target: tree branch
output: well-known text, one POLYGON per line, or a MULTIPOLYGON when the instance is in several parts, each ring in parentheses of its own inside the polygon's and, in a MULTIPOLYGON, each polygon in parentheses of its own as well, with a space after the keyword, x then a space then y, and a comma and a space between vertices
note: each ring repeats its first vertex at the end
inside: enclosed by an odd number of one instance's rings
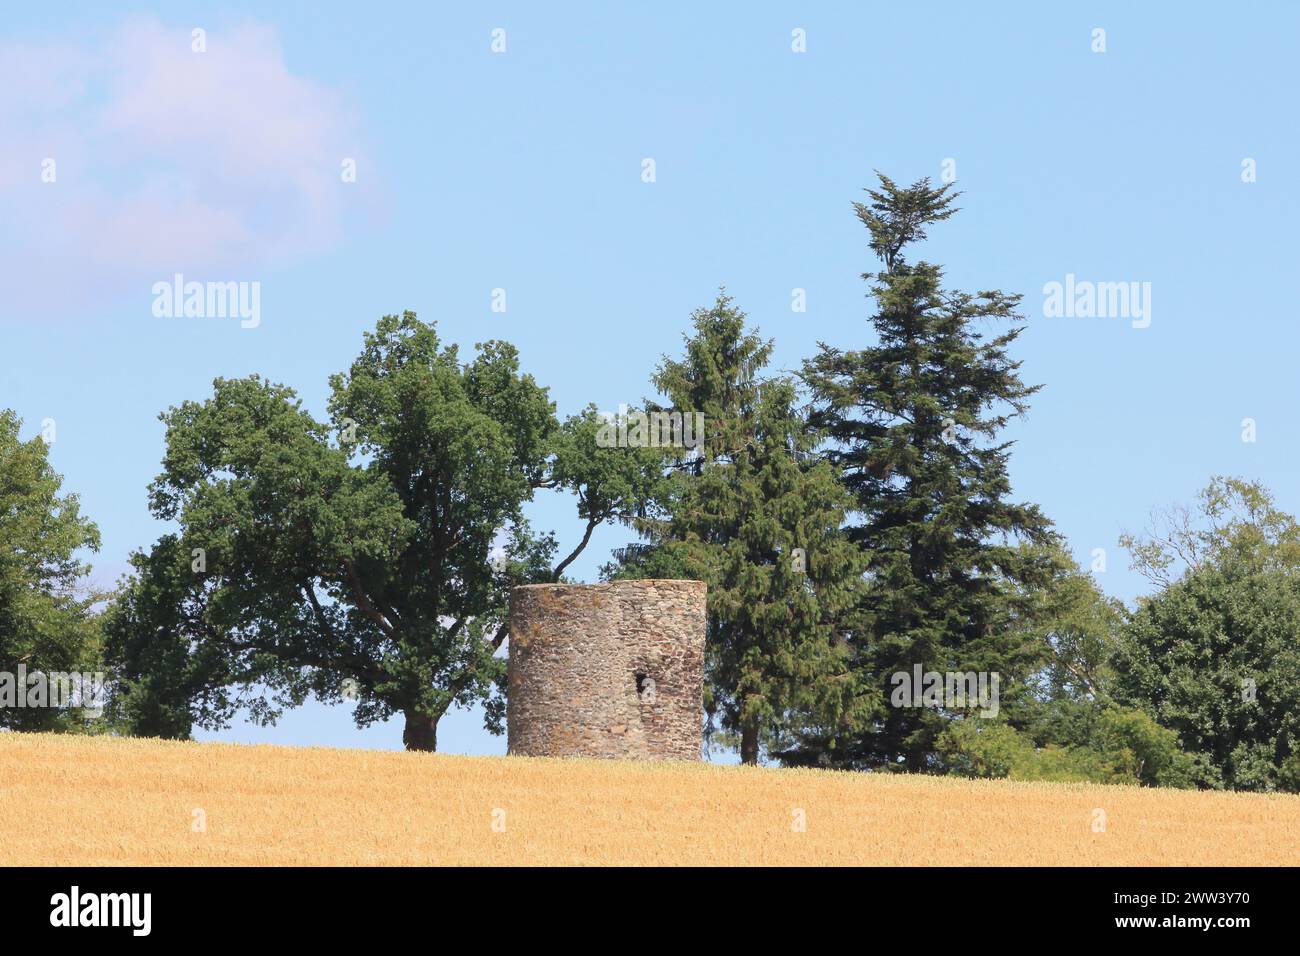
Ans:
POLYGON ((378 612, 364 592, 360 579, 353 562, 349 559, 344 562, 352 592, 360 609, 372 622, 376 623, 385 634, 391 639, 395 639, 397 633, 391 623, 378 612))
POLYGON ((578 557, 589 543, 595 527, 599 525, 602 519, 594 517, 589 517, 583 537, 579 545, 552 571, 552 581, 559 581, 563 570, 578 557))

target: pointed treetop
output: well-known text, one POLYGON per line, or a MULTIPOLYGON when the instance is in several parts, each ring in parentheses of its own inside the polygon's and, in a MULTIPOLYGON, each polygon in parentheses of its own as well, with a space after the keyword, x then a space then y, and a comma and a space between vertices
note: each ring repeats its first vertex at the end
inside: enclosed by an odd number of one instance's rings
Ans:
POLYGON ((871 198, 871 204, 854 202, 855 213, 872 233, 871 247, 884 263, 889 273, 903 262, 899 252, 906 244, 925 239, 927 224, 946 220, 959 210, 950 204, 961 194, 952 191, 951 182, 933 189, 927 176, 909 187, 900 188, 887 176, 877 171, 881 189, 864 189, 871 198))

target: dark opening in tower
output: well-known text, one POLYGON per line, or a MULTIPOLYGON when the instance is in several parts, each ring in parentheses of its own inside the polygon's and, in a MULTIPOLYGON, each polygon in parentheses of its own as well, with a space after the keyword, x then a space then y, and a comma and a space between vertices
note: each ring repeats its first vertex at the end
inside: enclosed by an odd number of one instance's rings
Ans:
POLYGON ((637 672, 635 676, 637 692, 640 698, 642 703, 653 703, 655 698, 655 680, 645 673, 641 672, 637 672))

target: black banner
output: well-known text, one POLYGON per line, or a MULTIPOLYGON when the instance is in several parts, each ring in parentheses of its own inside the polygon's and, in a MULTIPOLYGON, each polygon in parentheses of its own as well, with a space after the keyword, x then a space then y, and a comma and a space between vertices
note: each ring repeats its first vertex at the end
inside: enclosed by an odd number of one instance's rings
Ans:
POLYGON ((936 944, 1044 930, 1057 940, 1110 936, 1185 940, 1194 934, 1228 943, 1243 932, 1287 929, 1296 916, 1282 911, 1293 896, 1294 872, 1274 869, 1071 869, 929 868, 836 870, 588 870, 392 869, 340 868, 276 869, 46 868, 1 870, 7 928, 20 939, 45 934, 126 941, 157 940, 211 943, 279 939, 337 943, 399 933, 426 933, 438 926, 479 926, 491 936, 515 926, 545 937, 578 937, 612 917, 625 921, 630 934, 646 940, 668 929, 667 912, 685 908, 702 935, 713 918, 729 930, 738 924, 795 930, 800 926, 847 929, 859 918, 868 937, 892 926, 920 946, 931 933, 936 944))

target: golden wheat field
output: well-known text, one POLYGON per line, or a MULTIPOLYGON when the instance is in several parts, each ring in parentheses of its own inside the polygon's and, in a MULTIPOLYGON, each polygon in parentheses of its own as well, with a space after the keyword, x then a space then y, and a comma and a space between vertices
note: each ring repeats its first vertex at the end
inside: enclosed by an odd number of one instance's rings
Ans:
POLYGON ((1300 862, 1300 797, 1213 793, 679 764, 458 756, 3 733, 0 744, 0 865, 174 865, 685 864, 1074 865, 1201 864, 1292 865, 1300 862))

